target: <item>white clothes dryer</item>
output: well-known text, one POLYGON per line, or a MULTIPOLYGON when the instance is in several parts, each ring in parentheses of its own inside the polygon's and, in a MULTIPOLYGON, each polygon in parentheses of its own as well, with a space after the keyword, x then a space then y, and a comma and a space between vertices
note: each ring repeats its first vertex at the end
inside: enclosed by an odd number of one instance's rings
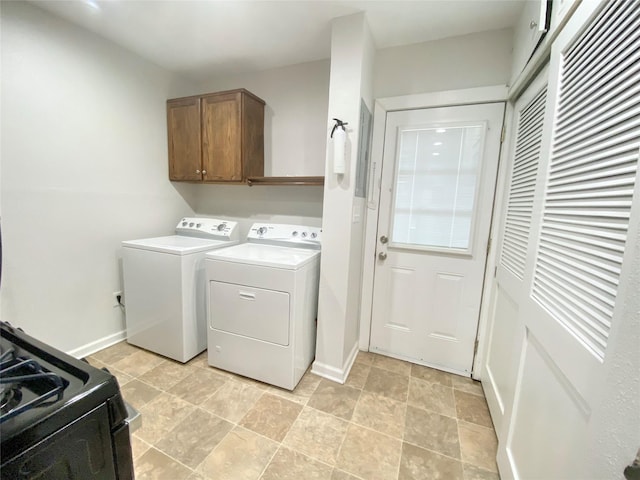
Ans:
POLYGON ((208 330, 208 360, 210 365, 286 389, 293 390, 313 360, 315 353, 316 327, 321 238, 321 229, 312 227, 255 223, 251 228, 246 243, 206 254, 208 330))
POLYGON ((176 228, 176 235, 127 241, 122 241, 123 249, 124 299, 126 316, 127 342, 181 362, 187 361, 206 349, 206 280, 204 260, 207 251, 237 244, 239 240, 238 222, 225 221, 208 218, 182 218, 176 228))

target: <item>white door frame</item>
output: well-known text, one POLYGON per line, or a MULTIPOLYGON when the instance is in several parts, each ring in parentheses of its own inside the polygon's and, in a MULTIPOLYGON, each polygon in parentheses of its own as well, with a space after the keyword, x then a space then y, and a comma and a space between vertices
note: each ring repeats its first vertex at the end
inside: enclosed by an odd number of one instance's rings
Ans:
MULTIPOLYGON (((404 110, 501 102, 507 102, 505 125, 508 125, 511 108, 508 102, 508 85, 497 85, 484 87, 382 98, 375 100, 370 167, 369 171, 363 257, 363 269, 361 303, 359 325, 359 350, 369 351, 372 312, 378 209, 380 198, 380 183, 387 112, 404 110)), ((491 288, 493 276, 486 272, 493 272, 496 264, 495 249, 492 244, 487 260, 482 297, 478 331, 479 345, 483 345, 482 338, 486 330, 488 298, 491 288)), ((503 190, 504 174, 499 162, 496 189, 498 193, 503 190)), ((479 350, 474 360, 473 378, 478 378, 475 374, 481 371, 474 366, 482 364, 479 350)), ((494 199, 494 213, 500 205, 501 196, 497 194, 494 199)), ((500 158, 503 158, 504 142, 500 150, 500 158)), ((493 237, 493 221, 490 238, 493 237)))

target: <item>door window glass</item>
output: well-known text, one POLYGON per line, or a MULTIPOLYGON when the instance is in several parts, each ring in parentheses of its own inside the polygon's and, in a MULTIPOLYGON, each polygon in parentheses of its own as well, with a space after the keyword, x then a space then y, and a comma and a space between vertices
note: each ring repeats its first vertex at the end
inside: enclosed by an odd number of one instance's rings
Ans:
POLYGON ((485 132, 485 124, 473 124, 441 127, 428 126, 420 128, 400 129, 397 166, 394 189, 395 194, 392 218, 392 244, 399 247, 443 250, 452 250, 458 253, 469 253, 472 242, 473 220, 480 174, 485 132))

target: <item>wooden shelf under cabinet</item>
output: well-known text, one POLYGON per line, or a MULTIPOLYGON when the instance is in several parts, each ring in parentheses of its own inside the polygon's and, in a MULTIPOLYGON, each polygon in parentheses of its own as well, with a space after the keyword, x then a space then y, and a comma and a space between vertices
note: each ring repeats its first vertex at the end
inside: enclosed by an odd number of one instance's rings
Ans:
POLYGON ((302 176, 290 177, 284 176, 282 177, 247 177, 247 183, 249 186, 258 185, 281 185, 304 186, 320 186, 324 185, 324 176, 302 176))

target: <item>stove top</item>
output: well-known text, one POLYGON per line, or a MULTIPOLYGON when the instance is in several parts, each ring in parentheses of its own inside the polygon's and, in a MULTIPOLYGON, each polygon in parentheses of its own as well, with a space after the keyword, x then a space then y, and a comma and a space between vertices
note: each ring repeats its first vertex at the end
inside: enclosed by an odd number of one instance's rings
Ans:
MULTIPOLYGON (((83 361, 76 359, 45 344, 4 322, 0 322, 0 457, 7 458, 29 445, 34 444, 115 396, 120 396, 116 379, 107 372, 95 368, 83 361)), ((120 415, 115 408, 113 414, 120 415)))
POLYGON ((16 349, 3 339, 0 339, 0 424, 30 409, 45 406, 61 400, 65 388, 69 387, 69 382, 57 374, 47 370, 34 359, 26 357, 20 357, 16 355, 16 349))

